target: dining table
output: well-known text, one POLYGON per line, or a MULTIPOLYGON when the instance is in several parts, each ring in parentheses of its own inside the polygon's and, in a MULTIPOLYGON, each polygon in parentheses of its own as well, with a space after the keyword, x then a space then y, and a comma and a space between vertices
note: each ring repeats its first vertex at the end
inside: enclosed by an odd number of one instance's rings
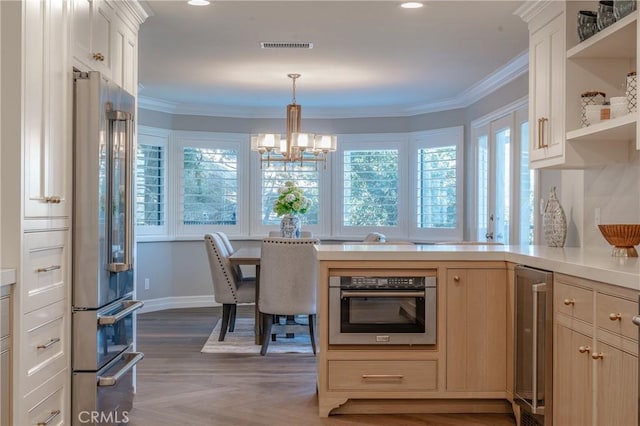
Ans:
POLYGON ((260 285, 259 287, 260 274, 261 247, 249 246, 241 247, 232 253, 228 258, 231 265, 255 265, 255 319, 254 332, 255 344, 261 344, 262 328, 262 323, 259 308, 259 297, 260 285))

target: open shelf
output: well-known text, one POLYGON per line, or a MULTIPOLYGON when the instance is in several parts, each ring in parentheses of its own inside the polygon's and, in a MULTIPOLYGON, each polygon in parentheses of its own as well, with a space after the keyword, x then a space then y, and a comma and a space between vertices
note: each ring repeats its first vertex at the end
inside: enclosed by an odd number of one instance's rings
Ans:
POLYGON ((635 139, 636 133, 637 111, 621 117, 602 121, 592 125, 567 132, 566 137, 567 141, 572 141, 577 142, 584 141, 607 140, 631 140, 635 139))
POLYGON ((567 58, 572 59, 595 58, 634 58, 636 55, 636 22, 638 18, 638 10, 632 12, 628 15, 587 39, 581 42, 567 51, 567 58))

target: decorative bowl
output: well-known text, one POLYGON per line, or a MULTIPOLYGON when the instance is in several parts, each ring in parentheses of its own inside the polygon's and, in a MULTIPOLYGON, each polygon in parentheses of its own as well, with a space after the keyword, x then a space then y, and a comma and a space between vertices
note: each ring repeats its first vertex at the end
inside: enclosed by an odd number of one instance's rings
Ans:
POLYGON ((610 224, 602 225, 598 225, 598 226, 603 236, 608 243, 614 246, 612 256, 628 257, 638 257, 638 254, 634 246, 640 244, 640 224, 610 224))

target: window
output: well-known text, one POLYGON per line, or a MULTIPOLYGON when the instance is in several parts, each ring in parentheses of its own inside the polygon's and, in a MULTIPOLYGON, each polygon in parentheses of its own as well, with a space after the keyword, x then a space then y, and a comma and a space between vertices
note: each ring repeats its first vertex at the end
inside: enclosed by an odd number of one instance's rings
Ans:
POLYGON ((168 161, 166 142, 169 133, 141 127, 139 132, 135 167, 136 171, 135 192, 135 214, 136 233, 142 235, 161 235, 167 233, 167 186, 166 182, 168 161))
POLYGON ((183 201, 182 220, 184 225, 237 225, 237 220, 238 175, 237 162, 238 155, 237 150, 214 148, 183 147, 183 201))
POLYGON ((319 225, 319 204, 320 200, 319 195, 319 174, 321 171, 316 170, 315 165, 293 166, 289 165, 285 168, 294 170, 285 170, 284 163, 274 163, 268 168, 263 168, 261 173, 262 191, 261 225, 278 225, 281 219, 273 210, 273 205, 279 195, 278 190, 283 187, 286 181, 291 181, 304 191, 305 196, 311 200, 311 207, 304 216, 303 221, 303 225, 319 225))
POLYGON ((515 102, 504 109, 472 123, 472 142, 475 158, 475 212, 470 216, 476 218, 473 235, 478 241, 493 241, 505 244, 533 244, 534 216, 533 212, 534 182, 534 173, 528 169, 528 129, 526 100, 515 102))
POLYGON ((183 236, 196 235, 201 236, 205 233, 220 230, 232 235, 242 234, 243 220, 240 213, 244 204, 244 195, 247 191, 248 183, 239 172, 240 168, 246 171, 249 167, 247 163, 242 167, 248 146, 246 139, 238 135, 198 132, 176 132, 174 148, 179 164, 175 174, 179 177, 177 185, 178 190, 176 214, 178 225, 176 233, 183 236))
POLYGON ((344 184, 343 207, 343 225, 347 227, 359 226, 364 227, 392 227, 398 225, 398 185, 398 149, 378 149, 376 150, 344 150, 343 155, 343 180, 344 184))
POLYGON ((422 132, 413 134, 413 140, 409 157, 411 166, 410 183, 416 197, 411 197, 410 202, 412 214, 409 231, 409 239, 418 239, 430 241, 453 241, 462 240, 463 236, 462 212, 463 212, 463 127, 456 127, 422 132))

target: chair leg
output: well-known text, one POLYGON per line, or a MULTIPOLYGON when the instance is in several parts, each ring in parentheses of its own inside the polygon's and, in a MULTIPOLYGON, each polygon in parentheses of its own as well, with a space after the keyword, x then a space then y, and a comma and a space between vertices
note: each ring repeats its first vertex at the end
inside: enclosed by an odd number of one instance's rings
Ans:
POLYGON ((235 327, 236 315, 237 304, 233 304, 231 308, 228 330, 229 332, 233 332, 235 327))
POLYGON ((262 339, 262 345, 260 353, 263 357, 266 354, 270 340, 271 329, 273 322, 273 315, 269 314, 261 313, 263 329, 262 339))
POLYGON ((313 353, 315 356, 316 354, 316 346, 314 329, 315 327, 316 315, 311 313, 308 317, 309 327, 310 337, 313 353))
POLYGON ((229 321, 233 304, 223 304, 223 311, 221 328, 220 333, 218 340, 219 341, 224 341, 225 336, 228 328, 229 326, 229 321))

